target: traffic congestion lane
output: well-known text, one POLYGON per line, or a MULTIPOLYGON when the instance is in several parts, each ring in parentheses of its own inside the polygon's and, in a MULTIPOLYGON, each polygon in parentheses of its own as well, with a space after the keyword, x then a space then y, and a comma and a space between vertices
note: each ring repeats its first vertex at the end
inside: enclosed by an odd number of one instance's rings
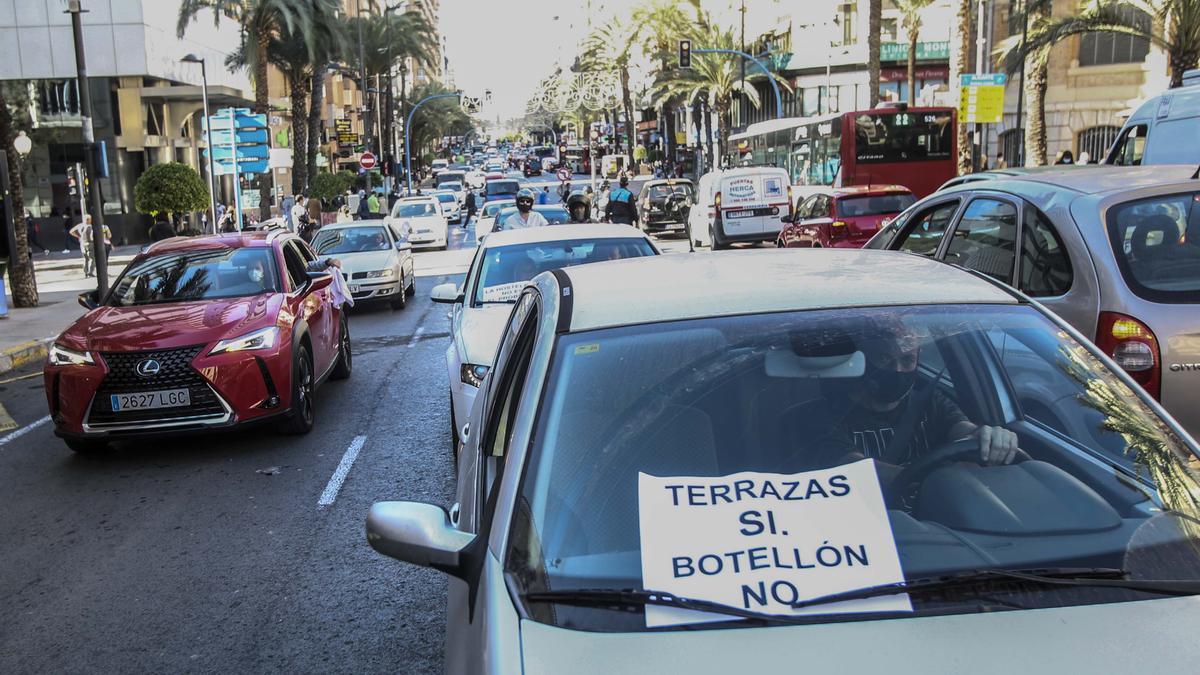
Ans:
MULTIPOLYGON (((0 471, 10 479, 8 504, 0 521, 0 593, 8 610, 0 621, 0 671, 9 672, 56 670, 244 670, 248 664, 272 669, 431 672, 440 671, 445 582, 439 575, 409 569, 375 555, 362 539, 362 518, 373 500, 402 498, 449 503, 452 492, 443 360, 447 325, 445 309, 427 300, 430 285, 457 277, 425 277, 406 311, 361 307, 352 312, 351 328, 356 348, 355 371, 350 380, 325 384, 317 393, 318 419, 314 432, 301 438, 278 436, 271 429, 118 447, 110 457, 92 459, 72 455, 45 424, 0 446, 0 471), (358 448, 328 504, 321 504, 355 444, 358 448)), ((39 378, 1 385, 0 400, 22 425, 44 416, 44 397, 39 378)))

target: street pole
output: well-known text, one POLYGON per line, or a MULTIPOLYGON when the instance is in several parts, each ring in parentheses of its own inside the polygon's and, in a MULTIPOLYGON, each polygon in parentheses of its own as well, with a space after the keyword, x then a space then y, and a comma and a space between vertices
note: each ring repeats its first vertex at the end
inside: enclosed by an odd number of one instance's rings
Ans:
POLYGON ((412 195, 411 176, 411 158, 410 135, 413 116, 422 105, 429 101, 437 99, 461 96, 459 92, 435 94, 426 97, 417 102, 410 111, 406 120, 404 131, 405 133, 405 166, 407 193, 408 197, 412 195))
MULTIPOLYGON (((363 38, 363 29, 362 2, 358 0, 356 4, 356 16, 357 20, 360 69, 360 77, 363 111, 362 119, 364 127, 364 149, 369 152, 372 148, 371 115, 365 59, 365 50, 363 38)), ((366 187, 368 194, 372 189, 370 171, 365 171, 366 187)))
POLYGON ((235 108, 231 107, 229 109, 231 137, 231 152, 233 167, 233 177, 235 198, 236 230, 240 232, 243 226, 243 216, 241 200, 240 175, 237 153, 237 136, 236 113, 235 108))
POLYGON ((67 12, 71 17, 82 122, 81 129, 88 180, 81 184, 82 189, 85 183, 88 187, 93 215, 92 237, 93 256, 96 272, 98 297, 103 298, 108 291, 107 256, 103 233, 103 202, 101 192, 99 163, 92 119, 90 89, 83 46, 81 18, 82 9, 80 0, 68 0, 67 12))
MULTIPOLYGON (((206 69, 206 61, 203 57, 193 59, 199 62, 202 72, 202 94, 204 117, 205 140, 208 151, 208 180, 210 191, 210 206, 211 228, 213 233, 217 233, 216 212, 216 179, 214 165, 214 147, 211 137, 210 113, 206 69)), ((184 60, 188 62, 193 55, 189 54, 184 60)))
POLYGON ((776 119, 783 119, 781 94, 777 84, 770 71, 765 64, 755 57, 743 51, 726 49, 703 49, 691 48, 693 54, 701 53, 720 54, 730 54, 737 55, 752 62, 762 70, 773 90, 775 98, 776 108, 776 119))

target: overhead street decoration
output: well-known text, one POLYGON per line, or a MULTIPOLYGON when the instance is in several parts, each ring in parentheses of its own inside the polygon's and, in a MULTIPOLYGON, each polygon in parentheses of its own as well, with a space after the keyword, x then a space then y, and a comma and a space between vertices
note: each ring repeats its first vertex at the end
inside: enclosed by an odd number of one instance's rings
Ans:
POLYGON ((619 104, 620 81, 616 70, 608 71, 580 73, 561 77, 551 76, 546 78, 541 82, 528 103, 526 111, 530 114, 541 112, 560 114, 581 109, 597 111, 615 108, 619 104))

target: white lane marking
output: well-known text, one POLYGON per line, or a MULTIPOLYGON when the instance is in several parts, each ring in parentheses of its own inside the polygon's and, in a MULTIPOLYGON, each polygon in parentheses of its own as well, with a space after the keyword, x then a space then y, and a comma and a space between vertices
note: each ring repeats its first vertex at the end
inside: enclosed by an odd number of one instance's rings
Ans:
POLYGON ((333 503, 352 466, 363 446, 367 437, 361 435, 355 437, 350 444, 320 497, 318 501, 318 508, 323 508, 333 503))
POLYGON ((0 437, 0 446, 3 446, 12 441, 17 439, 31 431, 49 422, 51 418, 46 416, 37 420, 22 428, 16 430, 4 436, 0 437))
POLYGON ((412 347, 419 339, 425 330, 425 326, 420 326, 414 332, 406 346, 407 347, 412 347))

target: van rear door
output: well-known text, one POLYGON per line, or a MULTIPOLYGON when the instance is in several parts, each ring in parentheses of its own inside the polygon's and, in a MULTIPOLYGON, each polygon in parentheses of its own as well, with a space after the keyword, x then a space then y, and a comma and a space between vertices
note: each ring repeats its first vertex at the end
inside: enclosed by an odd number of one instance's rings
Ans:
POLYGON ((781 228, 780 214, 785 213, 789 210, 787 173, 778 169, 765 169, 735 173, 721 179, 721 207, 724 232, 731 237, 761 234, 777 234, 781 228))

